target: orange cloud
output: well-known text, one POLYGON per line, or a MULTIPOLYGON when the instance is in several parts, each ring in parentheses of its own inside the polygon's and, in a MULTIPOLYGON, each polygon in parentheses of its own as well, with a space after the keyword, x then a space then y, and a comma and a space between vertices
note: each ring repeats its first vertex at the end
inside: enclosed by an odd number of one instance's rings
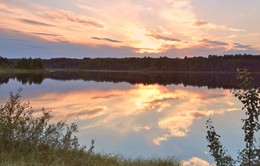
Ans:
POLYGON ((5 4, 0 2, 0 8, 1 10, 6 9, 6 5, 5 4))
POLYGON ((164 36, 158 33, 154 32, 152 32, 150 36, 156 39, 160 40, 169 41, 176 42, 180 42, 180 40, 175 38, 164 36))
POLYGON ((198 26, 201 27, 199 26, 204 26, 208 24, 208 22, 200 20, 198 20, 194 22, 194 25, 198 26))
POLYGON ((68 113, 66 116, 68 117, 65 119, 68 119, 72 117, 75 119, 86 119, 93 118, 97 116, 99 116, 105 114, 105 112, 107 108, 105 107, 99 107, 101 108, 89 109, 83 109, 78 111, 76 110, 72 111, 74 112, 68 113))
POLYGON ((53 22, 56 21, 61 21, 65 22, 67 21, 73 23, 80 24, 84 26, 90 26, 96 28, 104 28, 104 25, 101 25, 103 24, 97 21, 92 18, 91 18, 84 16, 78 16, 76 15, 72 12, 70 12, 62 10, 59 10, 54 12, 46 11, 40 12, 38 15, 41 17, 45 18, 53 22))
POLYGON ((37 21, 26 19, 20 18, 22 19, 17 19, 23 23, 37 26, 48 26, 46 27, 50 26, 54 26, 53 27, 55 26, 47 23, 46 23, 38 21, 37 21))

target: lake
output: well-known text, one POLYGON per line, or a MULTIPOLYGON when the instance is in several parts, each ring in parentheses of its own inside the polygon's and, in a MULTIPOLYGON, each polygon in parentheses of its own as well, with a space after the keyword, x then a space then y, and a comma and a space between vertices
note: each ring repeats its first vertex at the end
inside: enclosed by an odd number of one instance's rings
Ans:
MULTIPOLYGON (((188 160, 195 157, 211 162, 214 160, 208 153, 205 124, 207 119, 212 118, 216 130, 221 136, 221 140, 223 144, 228 150, 231 155, 235 158, 238 151, 244 147, 241 119, 245 113, 241 111, 242 105, 232 94, 230 91, 237 88, 238 83, 234 74, 170 73, 161 74, 157 73, 134 73, 112 72, 108 73, 96 72, 54 72, 42 74, 1 74, 0 85, 0 104, 4 104, 7 99, 10 91, 16 93, 19 88, 23 89, 21 94, 23 102, 29 101, 35 110, 39 110, 43 107, 52 110, 55 121, 61 120, 65 120, 70 123, 74 122, 79 125, 79 131, 78 136, 81 144, 90 145, 91 138, 95 140, 95 152, 118 154, 130 157, 152 157, 157 156, 161 157, 174 156, 182 160, 188 160)), ((260 77, 256 76, 255 79, 259 81, 260 77)))

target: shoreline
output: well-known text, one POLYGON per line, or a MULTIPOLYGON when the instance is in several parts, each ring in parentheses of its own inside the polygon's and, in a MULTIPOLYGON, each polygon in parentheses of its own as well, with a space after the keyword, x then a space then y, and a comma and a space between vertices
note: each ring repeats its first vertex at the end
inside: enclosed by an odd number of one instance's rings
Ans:
MULTIPOLYGON (((47 68, 42 70, 38 69, 13 69, 7 68, 9 69, 4 68, 0 68, 0 74, 13 74, 32 73, 42 73, 61 72, 94 72, 107 73, 105 72, 112 73, 128 73, 155 74, 161 74, 159 73, 166 74, 189 74, 234 74, 237 72, 225 71, 162 71, 144 70, 97 70, 79 69, 63 69, 47 68)), ((250 72, 253 74, 260 74, 260 70, 259 72, 250 72)))
POLYGON ((0 68, 0 74, 16 74, 31 73, 48 73, 49 71, 45 69, 43 70, 42 70, 36 69, 38 70, 30 69, 20 69, 6 68, 8 69, 4 68, 0 68))

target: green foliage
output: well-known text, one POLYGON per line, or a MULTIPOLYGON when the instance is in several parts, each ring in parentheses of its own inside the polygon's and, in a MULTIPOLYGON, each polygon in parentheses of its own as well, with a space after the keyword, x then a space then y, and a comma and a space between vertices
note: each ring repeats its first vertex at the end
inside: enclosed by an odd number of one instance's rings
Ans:
MULTIPOLYGON (((238 73, 239 73, 237 78, 241 81, 240 88, 239 90, 234 90, 233 92, 234 96, 238 98, 242 102, 243 106, 242 110, 246 110, 245 111, 246 118, 242 119, 244 135, 245 148, 239 152, 237 162, 243 165, 251 166, 256 165, 260 165, 260 148, 255 146, 257 142, 255 137, 255 133, 259 131, 260 127, 259 119, 260 111, 260 92, 259 88, 254 88, 253 83, 253 79, 247 69, 238 69, 238 73)), ((222 161, 226 156, 226 150, 224 150, 219 140, 220 136, 216 134, 213 126, 211 120, 207 120, 207 129, 208 129, 206 137, 209 143, 208 147, 209 147, 211 154, 214 158, 217 163, 217 166, 224 165, 232 165, 228 162, 222 161)))
POLYGON ((73 123, 74 124, 69 125, 64 122, 59 122, 55 124, 50 123, 51 116, 50 111, 46 111, 45 109, 42 109, 42 116, 37 117, 33 116, 33 111, 29 104, 29 103, 22 104, 20 101, 20 97, 19 93, 16 94, 10 93, 10 97, 6 104, 0 107, 0 150, 1 162, 9 161, 18 161, 22 159, 27 162, 34 160, 41 163, 51 163, 57 159, 62 159, 68 160, 64 157, 74 156, 76 152, 84 154, 85 147, 79 145, 77 137, 72 135, 78 131, 77 125, 73 123))
POLYGON ((21 103, 20 89, 17 94, 10 93, 10 97, 6 104, 0 106, 0 165, 19 166, 31 165, 70 166, 146 166, 178 166, 181 164, 174 158, 158 158, 144 159, 140 158, 134 159, 130 159, 116 155, 96 153, 94 151, 94 140, 91 141, 91 145, 88 150, 83 146, 79 145, 78 138, 74 135, 78 130, 77 125, 73 123, 69 125, 64 122, 51 123, 50 121, 52 117, 51 112, 44 109, 42 109, 42 115, 34 116, 34 112, 29 103, 21 103))
POLYGON ((15 68, 22 69, 44 69, 44 65, 42 59, 38 58, 34 59, 30 58, 29 59, 23 58, 21 59, 16 60, 15 64, 14 65, 15 68))
POLYGON ((220 139, 220 135, 218 135, 215 131, 214 127, 212 124, 212 122, 210 118, 206 123, 206 127, 208 131, 207 130, 207 134, 206 138, 209 143, 208 148, 209 146, 210 151, 209 151, 214 158, 217 165, 217 166, 221 166, 226 165, 231 166, 235 165, 235 161, 231 158, 231 156, 227 154, 227 150, 223 147, 219 139, 220 139))
POLYGON ((247 69, 241 69, 243 70, 238 70, 239 74, 238 78, 241 82, 240 86, 241 88, 240 90, 232 92, 242 103, 244 105, 242 109, 247 111, 245 111, 245 113, 247 117, 248 118, 242 119, 243 125, 242 129, 244 130, 244 140, 246 144, 245 149, 240 152, 240 154, 239 161, 243 163, 244 164, 251 165, 260 164, 259 160, 260 156, 259 149, 257 149, 255 145, 256 143, 255 133, 259 131, 260 127, 259 119, 260 111, 260 92, 259 88, 254 88, 252 83, 253 79, 250 75, 250 74, 247 69))
POLYGON ((4 58, 0 56, 0 68, 7 67, 9 64, 9 62, 7 58, 4 58))

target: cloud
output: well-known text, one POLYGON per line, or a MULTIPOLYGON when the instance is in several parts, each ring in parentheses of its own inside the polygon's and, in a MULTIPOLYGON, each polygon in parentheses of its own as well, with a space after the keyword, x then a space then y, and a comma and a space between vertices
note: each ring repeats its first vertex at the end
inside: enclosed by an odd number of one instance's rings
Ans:
POLYGON ((38 26, 46 26, 51 27, 49 26, 54 27, 54 25, 53 25, 42 22, 28 19, 20 19, 18 20, 24 23, 38 26))
MULTIPOLYGON (((45 32, 39 32, 32 30, 33 34, 29 33, 25 33, 14 30, 9 30, 0 28, 0 48, 2 56, 13 57, 39 57, 43 58, 64 57, 75 57, 79 58, 88 57, 131 57, 144 56, 157 57, 164 56, 173 57, 196 56, 207 56, 210 54, 217 54, 221 55, 228 54, 240 54, 242 49, 235 48, 230 50, 223 50, 223 47, 209 46, 200 45, 196 47, 187 48, 179 49, 172 46, 164 52, 160 53, 143 53, 142 55, 138 54, 136 50, 132 47, 114 47, 106 45, 95 46, 79 44, 80 43, 73 43, 68 39, 63 36, 59 36, 58 37, 59 33, 47 33, 44 35, 45 32), (45 35, 48 39, 50 37, 54 39, 53 42, 48 42, 50 41, 44 39, 45 35)), ((252 48, 250 49, 243 49, 243 53, 254 54, 259 54, 260 51, 252 48)), ((233 48, 235 46, 232 44, 233 48)))
POLYGON ((43 50, 47 50, 48 48, 47 46, 40 42, 38 38, 33 37, 27 34, 22 33, 18 31, 0 28, 0 36, 1 34, 0 41, 0 49, 2 54, 18 54, 22 55, 24 52, 31 51, 31 49, 34 49, 38 51, 39 52, 43 52, 43 50), (26 50, 25 48, 26 46, 26 50))
POLYGON ((213 166, 213 164, 211 164, 204 160, 197 157, 192 157, 191 159, 184 161, 181 162, 181 166, 213 166))
POLYGON ((101 45, 98 47, 85 45, 76 43, 72 43, 64 37, 58 34, 41 32, 33 32, 28 33, 22 32, 16 30, 12 30, 0 28, 0 50, 2 55, 12 58, 27 57, 32 57, 37 58, 35 57, 45 58, 62 57, 66 57, 70 58, 74 56, 78 58, 82 58, 87 56, 92 58, 97 57, 119 57, 123 55, 127 57, 133 57, 137 56, 132 47, 118 47, 116 48, 111 46, 105 45, 101 45), (50 41, 42 37, 50 37, 56 40, 50 41))
POLYGON ((6 5, 5 4, 0 2, 0 9, 6 8, 6 5))
POLYGON ((115 43, 119 43, 123 41, 121 41, 109 38, 104 38, 94 37, 90 37, 93 39, 98 40, 102 40, 115 43))
POLYGON ((69 21, 76 22, 82 24, 86 26, 92 26, 98 28, 104 28, 104 26, 96 21, 92 20, 88 20, 76 19, 69 19, 69 21))
POLYGON ((48 33, 34 32, 30 33, 32 34, 39 35, 48 36, 50 36, 57 37, 62 35, 48 33))
POLYGON ((209 23, 205 21, 201 20, 198 20, 194 22, 194 25, 199 26, 197 27, 208 25, 209 23))
POLYGON ((196 118, 201 118, 207 116, 207 114, 200 112, 194 112, 193 111, 192 116, 196 118))
POLYGON ((217 94, 212 93, 214 94, 208 93, 210 94, 206 94, 202 95, 202 97, 200 98, 205 99, 211 99, 216 98, 214 99, 221 98, 225 97, 226 94, 222 93, 221 95, 221 93, 217 94))
POLYGON ((92 99, 107 99, 115 97, 119 96, 118 95, 108 94, 108 95, 94 96, 93 95, 92 99))
MULTIPOLYGON (((2 8, 6 10, 4 7, 7 6, 8 11, 13 14, 4 13, 2 11, 1 15, 3 15, 2 20, 3 28, 11 30, 18 30, 24 33, 29 33, 34 36, 51 42, 58 42, 67 41, 72 44, 78 44, 83 45, 94 46, 103 44, 104 43, 99 43, 89 40, 91 34, 98 34, 102 31, 97 32, 94 30, 99 29, 105 29, 104 22, 96 18, 71 10, 66 10, 62 8, 56 8, 52 6, 48 6, 48 3, 43 3, 39 4, 25 0, 20 3, 20 1, 18 2, 12 1, 12 3, 7 2, 2 8), (33 26, 27 26, 29 25, 35 25, 33 26), (42 27, 46 27, 43 30, 42 27)), ((48 55, 47 51, 45 54, 48 55)), ((32 56, 31 54, 27 56, 32 56)), ((109 45, 108 43, 105 44, 109 45)))
POLYGON ((171 101, 179 98, 169 97, 163 97, 165 98, 155 99, 149 102, 147 102, 148 104, 155 105, 159 103, 171 101))
POLYGON ((227 102, 231 94, 226 91, 208 91, 205 93, 199 93, 195 91, 188 91, 184 89, 178 89, 170 93, 177 94, 179 100, 175 100, 173 104, 169 107, 175 110, 168 114, 163 118, 158 121, 158 125, 160 129, 165 130, 165 133, 158 136, 153 139, 153 143, 156 145, 160 145, 162 141, 166 141, 172 137, 186 137, 190 131, 190 128, 195 120, 205 117, 210 116, 223 114, 226 112, 230 112, 240 110, 233 107, 235 106, 227 102), (223 105, 221 109, 217 108, 212 108, 212 105, 219 105, 220 103, 223 105))
POLYGON ((161 143, 161 142, 166 141, 167 141, 170 136, 171 135, 166 135, 159 137, 153 140, 153 142, 154 144, 159 146, 161 143))
POLYGON ((68 117, 66 118, 74 117, 72 118, 87 119, 91 118, 104 114, 104 111, 107 109, 103 107, 101 108, 89 109, 85 109, 71 113, 70 113, 66 115, 68 117))
POLYGON ((211 40, 205 39, 204 39, 200 41, 208 45, 215 46, 227 46, 228 44, 228 43, 220 41, 211 40))
POLYGON ((186 111, 185 115, 183 115, 180 113, 174 115, 176 116, 160 120, 158 124, 162 129, 167 129, 169 133, 168 133, 164 136, 163 136, 166 140, 170 137, 174 136, 175 137, 185 137, 189 131, 193 121, 196 118, 193 116, 194 112, 190 113, 188 112, 190 111, 186 111), (181 122, 180 120, 181 118, 181 122))
POLYGON ((234 48, 232 49, 226 50, 222 50, 218 52, 219 55, 230 54, 241 54, 241 50, 242 52, 243 53, 255 55, 259 55, 260 53, 260 49, 250 48, 246 49, 248 48, 244 49, 234 48))
MULTIPOLYGON (((156 145, 160 145, 162 141, 166 141, 172 137, 186 137, 190 130, 190 128, 195 120, 198 119, 209 116, 216 115, 221 115, 225 113, 226 112, 230 112, 239 110, 240 109, 232 108, 228 109, 208 110, 202 109, 204 108, 200 106, 204 103, 200 101, 202 100, 206 100, 201 98, 196 101, 197 102, 201 103, 200 104, 196 106, 192 106, 201 109, 199 110, 193 110, 190 108, 183 108, 181 107, 184 112, 177 112, 173 114, 172 115, 160 120, 158 124, 160 128, 166 130, 166 134, 164 134, 153 139, 153 143, 156 145)), ((232 106, 227 103, 227 107, 231 107, 232 106)), ((221 99, 223 100, 226 96, 221 99)), ((181 105, 184 107, 186 106, 181 105)))
POLYGON ((243 49, 250 49, 253 47, 250 45, 246 45, 238 43, 234 43, 234 48, 243 49))
POLYGON ((154 33, 150 34, 150 36, 156 39, 168 41, 176 42, 180 42, 181 40, 178 39, 165 36, 162 35, 157 33, 154 33))
POLYGON ((143 109, 152 109, 157 108, 157 111, 160 112, 166 107, 170 105, 166 103, 168 103, 169 102, 177 99, 179 98, 169 97, 162 97, 164 98, 155 99, 151 101, 147 102, 144 103, 145 108, 143 109))
POLYGON ((137 126, 132 129, 137 132, 138 132, 142 130, 150 130, 151 129, 151 125, 147 125, 145 126, 137 126))
POLYGON ((0 12, 10 14, 12 14, 11 10, 8 8, 7 4, 3 3, 0 2, 0 12))
POLYGON ((75 15, 74 13, 63 10, 57 10, 59 11, 43 12, 42 12, 39 14, 38 15, 46 19, 48 19, 52 21, 58 20, 63 21, 61 20, 65 21, 65 20, 70 22, 77 23, 78 23, 85 26, 91 26, 97 28, 104 28, 104 25, 101 23, 92 18, 85 17, 83 16, 75 15))
MULTIPOLYGON (((230 46, 234 47, 233 44, 228 45, 226 46, 222 46, 210 44, 206 44, 202 42, 201 41, 198 45, 186 48, 183 48, 179 49, 173 46, 172 45, 169 49, 164 52, 156 54, 143 54, 143 56, 149 56, 158 57, 162 56, 175 57, 184 57, 186 56, 191 57, 198 56, 202 56, 206 57, 211 54, 216 55, 235 54, 241 54, 241 49, 236 48, 230 49, 230 46)), ((249 54, 253 54, 257 55, 260 53, 260 49, 251 48, 249 49, 243 49, 243 53, 249 54)))

